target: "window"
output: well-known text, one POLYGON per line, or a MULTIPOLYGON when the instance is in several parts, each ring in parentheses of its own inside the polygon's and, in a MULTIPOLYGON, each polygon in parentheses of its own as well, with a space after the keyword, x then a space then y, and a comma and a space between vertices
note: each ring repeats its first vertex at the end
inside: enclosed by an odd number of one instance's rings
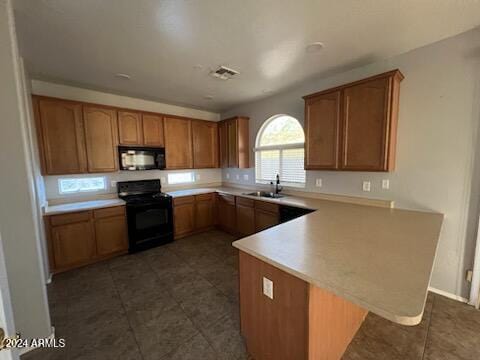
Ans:
POLYGON ((168 176, 168 183, 170 184, 174 184, 191 183, 195 181, 195 177, 194 172, 184 172, 180 173, 169 173, 168 176))
POLYGON ((61 194, 70 194, 82 192, 92 192, 106 189, 106 184, 105 177, 92 177, 90 178, 62 178, 58 180, 59 192, 61 194))
POLYGON ((297 119, 287 115, 276 115, 265 122, 262 126, 257 135, 255 152, 256 152, 256 182, 265 184, 275 180, 277 174, 279 174, 281 182, 288 186, 304 187, 305 183, 306 173, 304 169, 304 147, 305 137, 303 129, 297 119))

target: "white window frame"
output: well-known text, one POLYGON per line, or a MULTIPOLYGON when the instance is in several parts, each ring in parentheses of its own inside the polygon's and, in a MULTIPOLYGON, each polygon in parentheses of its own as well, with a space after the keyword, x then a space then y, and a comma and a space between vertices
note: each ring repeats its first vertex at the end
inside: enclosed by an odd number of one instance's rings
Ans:
MULTIPOLYGON (((255 153, 255 182, 258 184, 269 184, 273 180, 258 179, 257 175, 258 173, 259 163, 257 158, 258 152, 262 151, 273 150, 279 150, 279 172, 281 178, 282 170, 283 150, 294 149, 305 149, 305 142, 295 143, 280 145, 270 145, 260 146, 260 141, 263 134, 268 125, 276 119, 285 116, 290 117, 296 120, 302 128, 302 131, 304 131, 299 121, 294 117, 290 115, 284 114, 277 114, 269 118, 263 123, 258 132, 256 138, 254 151, 255 153)), ((289 187, 305 188, 306 184, 306 177, 304 182, 282 182, 282 185, 289 187)))
POLYGON ((168 173, 167 176, 167 181, 169 185, 173 185, 190 184, 195 182, 196 178, 195 172, 191 171, 186 171, 184 172, 168 173), (171 181, 170 176, 181 175, 186 175, 184 174, 189 174, 191 180, 187 181, 175 181, 177 180, 171 181))
POLYGON ((88 193, 101 192, 106 190, 107 188, 107 184, 106 177, 104 176, 95 176, 91 177, 63 177, 58 179, 58 193, 61 195, 71 195, 83 193, 88 193), (91 179, 102 179, 103 183, 103 188, 85 189, 79 188, 78 190, 70 191, 63 191, 62 188, 62 182, 66 180, 73 181, 71 180, 80 181, 84 180, 88 180, 91 179))

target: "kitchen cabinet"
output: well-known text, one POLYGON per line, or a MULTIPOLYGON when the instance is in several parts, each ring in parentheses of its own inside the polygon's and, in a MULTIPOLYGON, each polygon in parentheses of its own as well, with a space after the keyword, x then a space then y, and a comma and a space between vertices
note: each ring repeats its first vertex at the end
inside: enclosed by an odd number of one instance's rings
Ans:
POLYGON ((128 248, 127 227, 125 213, 125 206, 114 206, 114 207, 52 215, 48 215, 44 218, 47 237, 50 267, 52 272, 56 273, 75 268, 120 254, 126 253, 128 248))
POLYGON ((127 251, 128 247, 128 243, 127 226, 125 212, 125 207, 120 206, 109 208, 94 210, 94 221, 96 244, 97 255, 104 256, 127 251))
POLYGON ((143 145, 143 133, 141 113, 130 111, 118 111, 118 121, 119 143, 122 145, 143 145))
POLYGON ((219 193, 217 195, 218 226, 224 231, 232 234, 236 234, 236 215, 235 196, 227 194, 219 193))
POLYGON ((215 193, 211 193, 207 194, 195 195, 195 231, 204 231, 209 229, 213 227, 215 223, 215 193))
POLYGON ((222 167, 237 168, 249 168, 249 118, 245 117, 235 117, 224 120, 219 124, 220 129, 219 133, 220 153, 220 161, 222 167))
POLYGON ((399 70, 392 71, 310 95, 304 97, 305 103, 305 131, 306 135, 305 148, 305 169, 320 169, 358 171, 393 171, 395 167, 395 155, 400 86, 403 76, 399 70))
POLYGON ((236 230, 237 234, 243 237, 255 233, 255 217, 254 200, 249 199, 240 197, 236 197, 236 230))
POLYGON ((115 110, 111 108, 96 106, 83 106, 83 117, 85 130, 85 134, 87 154, 88 172, 113 172, 118 170, 117 148, 118 144, 117 127, 117 114, 115 110))
POLYGON ((164 125, 163 116, 157 114, 149 113, 142 113, 143 137, 143 143, 145 146, 158 147, 164 147, 164 125))
POLYGON ((73 102, 37 97, 33 97, 33 106, 35 118, 42 172, 43 175, 76 174, 86 172, 87 168, 87 157, 85 143, 81 104, 73 102))
POLYGON ((208 121, 192 120, 193 153, 193 167, 197 169, 204 168, 214 168, 218 167, 218 127, 217 123, 208 121))
POLYGON ((50 265, 55 271, 64 270, 80 266, 89 263, 95 256, 95 240, 92 220, 90 211, 80 212, 51 216, 49 226, 50 232, 50 241, 49 245, 50 251, 50 265))
POLYGON ((195 228, 195 196, 186 196, 173 199, 174 223, 174 229, 175 239, 177 239, 189 235, 194 232, 195 228))
POLYGON ((341 91, 327 93, 305 100, 305 125, 306 139, 308 139, 305 144, 305 169, 312 170, 338 170, 340 127, 340 109, 341 91))
POLYGON ((188 169, 193 168, 192 134, 192 125, 190 119, 171 117, 166 117, 164 120, 166 163, 167 169, 188 169))
POLYGON ((255 201, 255 232, 261 231, 276 225, 280 223, 279 214, 279 205, 267 202, 261 201, 255 201))

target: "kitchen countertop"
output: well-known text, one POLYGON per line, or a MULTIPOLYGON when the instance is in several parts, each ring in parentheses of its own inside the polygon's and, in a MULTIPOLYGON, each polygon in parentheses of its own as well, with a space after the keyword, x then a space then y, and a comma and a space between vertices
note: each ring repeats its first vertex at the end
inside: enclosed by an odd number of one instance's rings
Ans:
POLYGON ((329 291, 380 316, 402 325, 415 325, 421 322, 443 218, 443 214, 366 206, 314 199, 307 205, 317 211, 234 242, 234 247, 322 289, 329 291))
POLYGON ((45 207, 44 211, 44 215, 51 215, 65 213, 81 211, 117 206, 125 205, 125 201, 118 198, 113 199, 96 200, 79 202, 68 203, 50 206, 45 207))

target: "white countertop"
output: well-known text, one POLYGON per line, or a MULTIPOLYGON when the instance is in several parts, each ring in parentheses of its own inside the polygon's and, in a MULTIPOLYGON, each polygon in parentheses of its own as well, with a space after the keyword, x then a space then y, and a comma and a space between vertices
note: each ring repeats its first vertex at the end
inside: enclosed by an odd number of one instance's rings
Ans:
POLYGON ((97 200, 78 202, 61 204, 57 205, 49 206, 45 207, 44 211, 44 215, 51 215, 72 212, 82 211, 95 209, 109 207, 125 205, 125 201, 118 198, 114 199, 97 200))

